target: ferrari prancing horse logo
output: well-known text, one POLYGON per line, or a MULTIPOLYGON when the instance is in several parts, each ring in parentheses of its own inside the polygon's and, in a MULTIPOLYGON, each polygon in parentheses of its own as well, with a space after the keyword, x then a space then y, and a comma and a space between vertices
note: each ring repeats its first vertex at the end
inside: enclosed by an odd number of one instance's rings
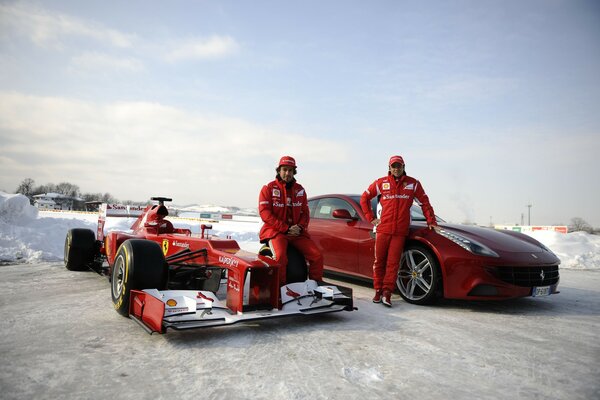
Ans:
POLYGON ((167 239, 163 239, 162 243, 162 247, 163 253, 166 257, 166 255, 168 251, 169 245, 169 241, 167 239))

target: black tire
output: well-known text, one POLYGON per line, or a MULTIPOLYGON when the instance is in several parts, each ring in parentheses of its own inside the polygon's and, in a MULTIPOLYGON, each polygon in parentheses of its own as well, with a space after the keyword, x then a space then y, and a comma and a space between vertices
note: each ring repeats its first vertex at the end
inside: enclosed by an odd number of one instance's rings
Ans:
POLYGON ((433 255, 426 247, 416 244, 408 244, 403 253, 398 273, 397 284, 401 297, 409 303, 420 305, 432 304, 437 300, 440 295, 442 284, 442 280, 440 268, 436 258, 433 255))
POLYGON ((92 230, 79 228, 68 230, 65 240, 64 251, 64 261, 66 269, 73 271, 78 271, 89 270, 90 265, 94 262, 95 252, 96 252, 95 235, 92 230))
POLYGON ((288 261, 286 272, 286 283, 303 282, 307 280, 308 270, 306 261, 304 257, 301 252, 292 245, 288 245, 287 249, 287 253, 288 261))
MULTIPOLYGON (((308 268, 304 257, 301 252, 292 245, 288 245, 287 250, 287 254, 288 262, 286 270, 286 283, 303 282, 307 280, 308 268)), ((272 258, 272 252, 269 246, 266 244, 261 247, 258 254, 272 258)))
POLYGON ((166 289, 167 273, 167 265, 161 248, 159 244, 152 241, 140 239, 130 239, 121 244, 116 254, 111 274, 111 292, 113 304, 116 311, 120 314, 127 317, 129 313, 130 290, 135 290, 150 289, 154 288, 160 290, 166 289))

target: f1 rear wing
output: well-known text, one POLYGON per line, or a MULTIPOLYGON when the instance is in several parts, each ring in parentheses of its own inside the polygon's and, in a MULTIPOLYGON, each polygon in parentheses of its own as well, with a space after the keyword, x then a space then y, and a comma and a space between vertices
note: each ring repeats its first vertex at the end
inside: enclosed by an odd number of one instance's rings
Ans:
POLYGON ((143 214, 148 206, 127 205, 102 203, 99 208, 97 235, 97 240, 101 241, 104 240, 104 228, 107 217, 115 217, 136 218, 143 214))

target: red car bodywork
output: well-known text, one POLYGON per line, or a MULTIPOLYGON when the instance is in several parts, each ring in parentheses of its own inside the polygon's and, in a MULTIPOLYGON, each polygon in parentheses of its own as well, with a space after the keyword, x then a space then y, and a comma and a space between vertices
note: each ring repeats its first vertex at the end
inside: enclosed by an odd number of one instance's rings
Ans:
POLYGON ((190 229, 183 229, 173 228, 170 222, 165 226, 160 226, 161 219, 156 217, 157 212, 161 206, 153 205, 135 213, 139 215, 129 232, 115 231, 108 232, 105 236, 103 232, 105 215, 100 217, 97 232, 97 239, 101 244, 100 253, 105 256, 108 264, 108 275, 111 275, 117 252, 122 243, 130 239, 146 239, 160 244, 164 255, 167 260, 183 251, 195 252, 205 249, 204 253, 179 262, 183 267, 188 266, 192 268, 198 264, 227 270, 227 306, 234 312, 241 312, 245 307, 257 304, 270 304, 274 309, 279 306, 278 264, 271 258, 248 252, 241 249, 235 240, 208 236, 204 234, 204 225, 201 237, 192 236, 190 229), (244 305, 243 289, 248 270, 252 270, 250 286, 254 289, 249 294, 248 304, 244 305))
MULTIPOLYGON (((443 282, 443 297, 448 298, 477 300, 502 299, 530 296, 535 287, 548 287, 548 294, 556 293, 559 279, 558 266, 561 262, 553 253, 531 237, 513 231, 503 231, 473 226, 447 224, 442 221, 437 222, 444 231, 479 243, 495 252, 497 257, 472 253, 437 232, 428 229, 424 220, 417 222, 418 210, 412 209, 413 219, 405 248, 418 244, 431 252, 437 261, 443 282)), ((366 219, 359 205, 360 196, 334 194, 314 197, 308 200, 311 214, 309 233, 323 253, 326 272, 347 275, 358 278, 371 280, 375 241, 372 224, 366 219)))

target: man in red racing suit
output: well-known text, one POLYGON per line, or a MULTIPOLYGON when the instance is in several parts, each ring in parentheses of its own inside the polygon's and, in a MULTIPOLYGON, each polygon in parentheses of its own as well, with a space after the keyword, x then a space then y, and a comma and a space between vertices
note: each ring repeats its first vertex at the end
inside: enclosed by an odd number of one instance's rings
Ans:
POLYGON ((410 219, 410 208, 414 199, 420 204, 427 221, 428 229, 437 229, 434 211, 422 186, 418 180, 406 175, 404 168, 404 162, 401 156, 392 156, 389 161, 388 175, 374 181, 361 196, 361 207, 365 215, 376 227, 375 258, 373 269, 373 285, 376 292, 372 302, 381 303, 391 308, 391 294, 394 289, 406 237, 409 233, 410 219), (380 203, 382 210, 380 219, 376 218, 370 204, 371 199, 380 195, 380 203))
POLYGON ((287 247, 290 243, 301 252, 309 264, 309 278, 321 282, 323 275, 323 256, 308 234, 309 212, 306 192, 302 186, 296 182, 294 176, 297 172, 295 160, 289 156, 285 156, 280 159, 275 180, 263 186, 259 196, 259 214, 264 223, 259 234, 260 241, 264 243, 268 241, 274 258, 281 264, 279 273, 280 285, 286 284, 287 247))

